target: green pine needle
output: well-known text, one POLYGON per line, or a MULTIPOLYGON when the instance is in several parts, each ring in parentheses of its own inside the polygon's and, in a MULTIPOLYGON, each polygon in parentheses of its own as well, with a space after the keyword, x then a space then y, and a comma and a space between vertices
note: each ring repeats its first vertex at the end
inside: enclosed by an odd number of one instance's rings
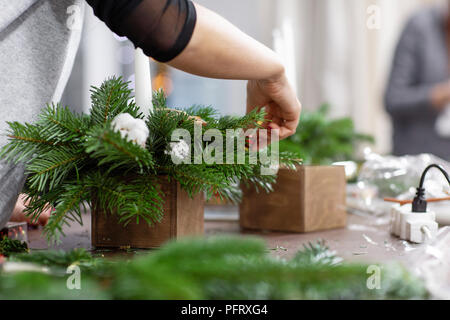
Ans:
POLYGON ((0 241, 0 256, 3 256, 8 257, 12 255, 28 252, 28 246, 26 242, 24 242, 17 240, 12 239, 5 237, 3 237, 0 241))
POLYGON ((292 136, 280 142, 280 150, 290 152, 298 155, 297 158, 302 158, 305 164, 328 165, 337 161, 351 160, 354 156, 355 147, 360 143, 366 142, 370 143, 374 143, 374 138, 368 135, 360 134, 356 132, 352 118, 329 119, 329 105, 325 104, 315 112, 307 111, 303 111, 297 132, 292 136))
POLYGON ((122 138, 120 133, 113 130, 108 123, 104 126, 96 126, 88 132, 88 137, 84 144, 85 152, 89 154, 91 158, 98 159, 98 166, 108 166, 108 172, 118 168, 122 169, 124 173, 134 170, 141 174, 144 173, 149 173, 154 167, 154 163, 152 155, 149 151, 134 143, 122 138))

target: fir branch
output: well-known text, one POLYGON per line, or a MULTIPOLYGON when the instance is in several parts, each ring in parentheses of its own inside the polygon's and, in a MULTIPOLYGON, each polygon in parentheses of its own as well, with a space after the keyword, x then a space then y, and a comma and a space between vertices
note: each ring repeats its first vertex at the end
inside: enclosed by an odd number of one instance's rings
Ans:
POLYGON ((207 199, 215 196, 235 202, 240 201, 240 192, 236 189, 241 181, 247 184, 254 184, 258 190, 260 188, 268 192, 272 191, 272 185, 275 181, 276 175, 262 175, 260 166, 247 164, 241 165, 208 165, 204 164, 192 165, 184 165, 183 164, 175 167, 169 174, 179 181, 181 186, 191 197, 200 192, 205 192, 207 199))
POLYGON ((152 179, 145 177, 138 180, 134 180, 131 184, 127 184, 122 190, 127 192, 127 201, 125 205, 118 207, 119 221, 121 223, 125 226, 134 220, 138 225, 142 220, 150 226, 161 222, 164 214, 163 207, 164 202, 163 199, 163 195, 158 184, 152 185, 152 179))
POLYGON ((281 166, 290 170, 297 170, 297 166, 299 166, 303 164, 303 159, 300 159, 298 154, 293 153, 289 152, 283 152, 279 153, 279 162, 281 166))
POLYGON ((147 176, 132 176, 127 179, 110 177, 97 173, 90 177, 89 183, 95 191, 95 197, 93 200, 97 206, 96 208, 119 216, 119 221, 125 225, 134 220, 138 223, 142 220, 150 225, 160 222, 163 216, 163 195, 158 181, 155 177, 147 176))
POLYGON ((162 166, 171 165, 170 157, 165 154, 172 139, 172 134, 175 129, 187 129, 193 138, 194 122, 191 118, 190 120, 188 114, 168 109, 166 108, 156 107, 146 121, 147 126, 149 129, 149 137, 147 141, 147 148, 153 153, 155 161, 158 161, 158 165, 162 166))
POLYGON ((301 265, 334 266, 339 264, 342 260, 341 258, 336 256, 336 253, 330 250, 325 241, 325 240, 320 239, 315 242, 311 242, 303 245, 303 250, 299 251, 291 261, 294 264, 301 265))
POLYGON ((37 188, 30 188, 28 180, 22 192, 26 194, 25 201, 26 206, 24 212, 29 217, 32 222, 37 223, 41 214, 47 210, 52 209, 52 205, 56 204, 64 190, 61 186, 55 187, 51 190, 44 192, 40 192, 35 189, 37 188))
POLYGON ((96 87, 92 87, 91 92, 92 110, 91 108, 91 125, 95 125, 104 124, 114 119, 119 113, 128 113, 136 118, 143 119, 143 116, 138 107, 135 103, 131 101, 131 89, 128 88, 129 82, 124 82, 120 76, 119 78, 113 77, 103 82, 99 88, 96 87))
POLYGON ((85 150, 90 156, 92 158, 97 160, 99 166, 109 165, 108 172, 122 167, 126 172, 137 168, 139 173, 149 172, 154 169, 154 163, 152 155, 149 151, 134 143, 122 138, 120 132, 115 132, 108 123, 104 126, 99 126, 95 127, 88 132, 88 136, 84 144, 85 150))
POLYGON ((59 242, 60 235, 65 235, 63 231, 64 225, 70 226, 70 221, 75 221, 82 225, 82 214, 80 205, 85 201, 90 201, 90 194, 88 186, 80 181, 74 181, 63 186, 64 192, 61 193, 55 205, 55 212, 51 215, 47 225, 45 227, 44 231, 49 242, 59 242))
MULTIPOLYGON (((318 258, 308 259, 304 261, 281 259, 268 254, 263 241, 251 238, 233 237, 210 237, 206 239, 189 239, 169 243, 156 252, 141 255, 132 259, 108 261, 104 259, 94 258, 83 250, 65 252, 59 251, 33 251, 29 254, 21 254, 13 257, 13 261, 31 262, 40 265, 44 265, 53 269, 51 275, 43 275, 35 272, 0 274, 0 299, 27 299, 34 298, 59 299, 63 298, 94 299, 197 299, 205 300, 216 299, 228 300, 259 299, 418 299, 429 298, 423 282, 398 264, 380 266, 383 270, 380 290, 371 290, 367 288, 367 264, 342 263, 337 265, 325 265, 318 258), (82 290, 75 290, 67 290, 65 273, 68 266, 75 263, 83 268, 82 290), (73 291, 77 291, 78 295, 73 295, 73 291)), ((298 255, 310 256, 311 250, 305 249, 310 252, 299 252, 298 255)), ((318 250, 311 255, 318 257, 322 251, 318 250)))
POLYGON ((154 109, 155 110, 168 108, 167 103, 167 99, 163 90, 161 89, 158 90, 153 92, 152 102, 154 109))
POLYGON ((354 156, 355 146, 360 143, 373 143, 374 139, 370 136, 357 133, 351 118, 328 119, 329 109, 329 105, 324 105, 314 112, 303 111, 300 126, 295 134, 287 139, 280 141, 280 151, 289 151, 296 154, 303 159, 306 164, 330 164, 336 161, 351 160, 354 156))
POLYGON ((214 123, 208 123, 209 127, 217 128, 222 131, 229 129, 243 129, 243 130, 251 128, 261 128, 262 123, 264 123, 265 119, 266 113, 264 109, 254 109, 242 117, 231 116, 227 116, 221 117, 214 123))
POLYGON ((18 122, 8 122, 9 128, 7 135, 10 141, 7 145, 2 148, 0 152, 0 157, 10 162, 17 163, 30 161, 35 155, 36 151, 48 151, 55 147, 62 146, 63 144, 48 140, 41 135, 42 128, 38 125, 26 124, 22 124, 18 122))
POLYGON ((71 265, 75 264, 80 265, 91 263, 94 259, 89 252, 82 248, 78 248, 67 252, 62 250, 55 251, 49 250, 33 250, 32 254, 27 254, 23 253, 19 254, 15 254, 10 260, 14 261, 32 263, 49 267, 53 268, 60 267, 65 269, 71 265))
POLYGON ((215 121, 218 117, 218 111, 212 107, 210 106, 206 106, 194 105, 190 107, 183 110, 185 112, 189 115, 192 116, 198 117, 202 119, 207 123, 213 121, 215 121))
POLYGON ((8 257, 12 255, 29 252, 28 251, 28 246, 26 242, 23 242, 18 240, 10 239, 5 236, 1 239, 0 240, 0 256, 3 256, 8 257))
POLYGON ((205 166, 199 165, 179 165, 170 174, 175 180, 179 181, 181 187, 192 197, 201 192, 205 192, 206 198, 208 199, 220 192, 221 190, 229 188, 229 187, 237 182, 234 180, 224 178, 223 172, 216 170, 209 170, 205 169, 205 166))
POLYGON ((66 177, 70 175, 73 172, 77 172, 82 165, 86 155, 78 150, 71 150, 67 148, 55 148, 55 149, 47 152, 41 153, 34 157, 28 165, 26 170, 29 175, 30 188, 34 188, 41 192, 50 189, 50 190, 62 183, 66 177))
POLYGON ((56 144, 52 142, 43 139, 39 139, 28 137, 23 136, 7 135, 8 138, 16 140, 19 140, 23 142, 28 142, 34 144, 42 144, 50 146, 64 146, 67 144, 56 144))
POLYGON ((55 143, 62 143, 66 145, 70 143, 74 143, 83 138, 89 126, 90 120, 89 116, 81 114, 77 114, 70 111, 68 107, 64 107, 60 105, 50 104, 44 109, 40 115, 37 123, 41 128, 41 136, 45 138, 47 141, 51 141, 55 143))

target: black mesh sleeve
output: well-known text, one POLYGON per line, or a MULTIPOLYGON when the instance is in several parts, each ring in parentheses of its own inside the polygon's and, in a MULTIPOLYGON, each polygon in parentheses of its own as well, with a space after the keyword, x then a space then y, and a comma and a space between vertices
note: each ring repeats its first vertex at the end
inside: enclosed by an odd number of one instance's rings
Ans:
POLYGON ((135 46, 142 48, 145 54, 159 61, 164 62, 170 61, 183 51, 188 44, 192 36, 195 26, 197 16, 195 8, 193 4, 190 0, 86 0, 93 8, 95 13, 112 31, 121 36, 125 36, 132 41, 135 46))

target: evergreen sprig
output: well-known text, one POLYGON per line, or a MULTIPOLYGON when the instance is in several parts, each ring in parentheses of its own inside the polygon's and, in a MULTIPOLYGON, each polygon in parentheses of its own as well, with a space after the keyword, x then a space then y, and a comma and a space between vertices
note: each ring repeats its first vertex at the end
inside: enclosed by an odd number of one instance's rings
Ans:
POLYGON ((23 242, 19 240, 11 239, 5 236, 0 239, 0 256, 3 256, 8 257, 12 255, 28 252, 28 246, 26 242, 23 242))
POLYGON ((27 167, 27 172, 29 175, 29 180, 30 188, 34 188, 39 191, 44 191, 50 189, 52 189, 63 182, 65 178, 73 172, 79 170, 79 167, 83 165, 83 160, 87 158, 86 153, 79 152, 78 148, 55 148, 44 152, 37 152, 37 156, 33 158, 32 162, 29 163, 27 167))
POLYGON ((372 136, 359 133, 356 131, 353 120, 349 118, 329 119, 330 105, 324 104, 316 111, 303 111, 299 127, 296 134, 280 142, 280 150, 298 154, 298 157, 302 158, 305 164, 320 165, 328 165, 338 161, 351 160, 354 156, 355 147, 360 143, 373 143, 374 139, 372 136))
POLYGON ((8 122, 9 129, 6 135, 10 141, 0 152, 0 158, 17 163, 30 161, 35 155, 37 149, 44 151, 50 150, 60 145, 48 140, 41 136, 41 132, 42 128, 38 125, 24 124, 17 122, 8 122))
POLYGON ((41 131, 40 130, 41 137, 48 141, 52 141, 56 145, 72 145, 81 141, 85 136, 90 124, 90 120, 89 116, 82 114, 78 114, 71 112, 69 108, 59 105, 52 104, 47 106, 40 114, 37 124, 40 125, 41 131))
POLYGON ((0 273, 0 299, 90 299, 202 299, 238 300, 273 299, 424 299, 429 297, 423 282, 399 264, 380 265, 383 271, 379 290, 370 290, 367 285, 369 265, 364 264, 343 262, 336 264, 337 258, 326 246, 323 242, 311 243, 289 260, 279 258, 269 254, 262 240, 227 237, 213 237, 205 239, 194 239, 172 242, 157 251, 140 255, 132 259, 109 261, 105 259, 92 257, 86 251, 78 249, 67 253, 55 251, 34 251, 29 254, 12 255, 11 260, 48 266, 53 272, 49 274, 42 274, 35 272, 0 273), (67 290, 65 273, 67 267, 74 264, 82 268, 81 290, 67 290))
POLYGON ((113 77, 101 83, 103 84, 99 87, 92 87, 91 92, 91 96, 92 106, 90 114, 91 121, 91 125, 105 124, 106 123, 113 120, 119 113, 128 113, 134 117, 142 119, 143 116, 139 108, 131 99, 131 94, 132 92, 128 85, 129 83, 123 81, 121 77, 117 78, 113 77))
POLYGON ((141 174, 145 172, 147 173, 154 168, 154 163, 152 155, 149 151, 134 143, 121 138, 120 133, 113 130, 108 124, 104 126, 97 126, 88 132, 88 136, 84 144, 85 150, 91 157, 99 160, 98 165, 101 166, 108 165, 110 171, 120 168, 126 173, 128 171, 136 170, 141 174))
POLYGON ((92 177, 91 183, 92 189, 97 190, 92 200, 99 208, 105 211, 104 213, 117 214, 119 217, 119 221, 126 225, 134 219, 138 224, 142 220, 150 225, 160 222, 163 216, 163 194, 156 175, 144 176, 137 175, 124 178, 122 177, 113 177, 97 174, 92 177))
MULTIPOLYGON (((195 130, 200 129, 202 134, 211 129, 219 129, 226 150, 226 129, 260 128, 265 116, 264 110, 255 110, 242 117, 221 116, 211 107, 194 106, 183 111, 169 108, 163 91, 155 92, 153 97, 154 109, 146 119, 133 101, 128 83, 114 77, 107 80, 99 87, 93 87, 91 91, 92 106, 89 115, 73 113, 68 108, 58 104, 47 105, 35 124, 9 123, 10 129, 8 135, 10 142, 2 149, 0 156, 15 163, 25 162, 28 176, 24 191, 29 202, 26 211, 35 221, 51 204, 56 210, 45 229, 49 240, 58 238, 63 232, 63 227, 73 222, 82 223, 82 207, 87 205, 107 214, 116 214, 120 222, 126 225, 132 221, 154 224, 162 220, 164 195, 161 189, 161 177, 174 178, 191 197, 203 191, 208 197, 217 196, 239 202, 240 192, 238 187, 241 182, 254 184, 266 191, 271 191, 271 185, 275 180, 275 175, 263 175, 261 161, 252 162, 247 148, 243 164, 213 164, 202 161, 194 164, 195 146, 191 145, 191 164, 174 164, 169 155, 172 141, 172 134, 175 129, 186 129, 193 138, 195 130), (144 120, 150 133, 144 147, 129 141, 113 129, 112 120, 122 113, 128 113, 134 118, 144 120)), ((292 168, 300 162, 287 154, 280 154, 281 163, 292 168)), ((200 150, 208 149, 212 142, 200 141, 200 150)), ((237 147, 236 142, 231 152, 236 159, 237 147)))

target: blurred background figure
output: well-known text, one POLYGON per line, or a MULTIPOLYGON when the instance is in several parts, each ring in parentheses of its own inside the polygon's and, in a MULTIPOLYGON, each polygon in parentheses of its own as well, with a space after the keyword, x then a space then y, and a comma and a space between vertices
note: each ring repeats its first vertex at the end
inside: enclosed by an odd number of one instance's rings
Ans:
POLYGON ((385 96, 386 107, 393 120, 393 151, 395 155, 431 153, 450 161, 450 76, 450 24, 449 3, 422 8, 410 18, 400 37, 395 54, 390 77, 385 96))

